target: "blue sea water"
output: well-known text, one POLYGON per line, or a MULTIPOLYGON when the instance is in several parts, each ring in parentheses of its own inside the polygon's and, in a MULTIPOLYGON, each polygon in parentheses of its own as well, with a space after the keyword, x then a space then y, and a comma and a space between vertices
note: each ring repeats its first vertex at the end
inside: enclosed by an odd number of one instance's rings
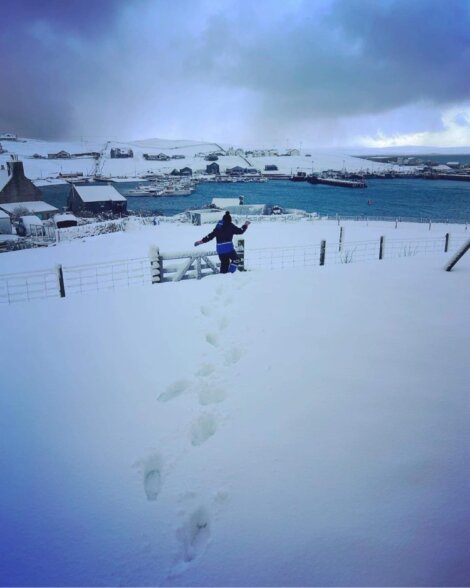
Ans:
MULTIPOLYGON (((324 215, 396 217, 421 219, 470 221, 470 183, 444 180, 404 179, 382 180, 368 180, 368 189, 353 189, 286 181, 270 181, 266 183, 200 183, 192 195, 184 197, 128 197, 128 190, 136 186, 136 182, 120 183, 114 184, 117 190, 128 198, 128 211, 158 213, 166 215, 173 215, 191 208, 196 208, 209 204, 214 197, 236 197, 243 195, 246 204, 276 204, 282 207, 296 208, 324 215)), ((43 199, 47 202, 60 208, 65 207, 70 187, 62 185, 42 187, 43 199)))

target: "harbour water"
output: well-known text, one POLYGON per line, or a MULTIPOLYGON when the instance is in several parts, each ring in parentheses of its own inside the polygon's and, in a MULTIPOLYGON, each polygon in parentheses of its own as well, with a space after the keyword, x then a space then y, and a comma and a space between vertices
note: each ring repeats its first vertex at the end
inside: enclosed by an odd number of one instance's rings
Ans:
MULTIPOLYGON (((128 210, 136 213, 147 212, 155 214, 174 215, 190 208, 198 208, 209 204, 214 197, 237 197, 243 194, 245 204, 275 204, 285 208, 296 208, 326 216, 340 215, 345 216, 394 217, 439 220, 454 220, 462 222, 470 221, 470 183, 441 180, 409 179, 395 179, 391 180, 369 180, 367 189, 353 189, 320 185, 312 185, 306 182, 272 181, 265 183, 199 183, 193 195, 177 197, 128 197, 129 190, 142 182, 114 183, 115 188, 128 198, 128 210)), ((65 207, 70 189, 69 185, 42 186, 43 200, 59 208, 65 207)))

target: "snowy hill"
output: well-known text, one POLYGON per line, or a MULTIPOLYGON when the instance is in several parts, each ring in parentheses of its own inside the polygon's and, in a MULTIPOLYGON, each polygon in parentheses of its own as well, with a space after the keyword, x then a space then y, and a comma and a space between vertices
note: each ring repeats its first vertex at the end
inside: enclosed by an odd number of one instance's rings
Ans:
MULTIPOLYGON (((451 274, 442 270, 448 255, 442 254, 296 270, 265 270, 39 301, 0 306, 3 347, 1 356, 2 482, 1 580, 4 585, 332 586, 337 585, 466 585, 468 578, 468 499, 470 480, 466 457, 470 448, 468 384, 470 258, 464 258, 451 274)), ((201 236, 201 227, 162 225, 34 250, 3 254, 0 261, 26 271, 59 262, 68 264, 147 254, 149 245, 185 249, 201 236)), ((336 222, 253 224, 246 234, 247 247, 273 247, 339 237, 336 222)), ((368 223, 347 224, 347 240, 373 240, 388 227, 368 223)), ((389 236, 429 237, 427 225, 388 225, 389 236)), ((442 235, 444 226, 433 225, 432 236, 442 235)), ((465 237, 465 227, 451 227, 451 232, 465 237)))
MULTIPOLYGON (((75 141, 53 142, 22 138, 17 141, 4 141, 3 146, 6 152, 0 155, 0 165, 5 163, 11 155, 16 155, 23 160, 26 176, 34 180, 43 180, 55 178, 60 174, 79 173, 88 176, 98 173, 106 176, 135 179, 148 172, 169 173, 175 168, 190 167, 194 172, 205 171, 208 162, 203 157, 208 154, 228 150, 229 145, 222 146, 216 143, 180 140, 152 139, 128 142, 120 141, 75 141), (69 159, 48 159, 48 154, 60 152, 64 151, 71 154, 95 152, 101 154, 98 162, 91 157, 84 157, 69 159), (132 149, 134 157, 126 159, 111 159, 110 152, 114 146, 124 150, 132 149), (184 159, 171 159, 167 161, 149 161, 144 158, 145 153, 152 155, 163 153, 171 157, 175 155, 184 156, 184 159), (42 158, 32 158, 37 154, 42 158)), ((369 169, 382 169, 384 165, 359 159, 341 151, 321 150, 305 150, 300 155, 259 157, 230 155, 220 156, 218 162, 222 171, 235 166, 254 167, 263 171, 266 165, 277 165, 279 173, 290 174, 298 171, 317 172, 330 169, 355 171, 369 169)))

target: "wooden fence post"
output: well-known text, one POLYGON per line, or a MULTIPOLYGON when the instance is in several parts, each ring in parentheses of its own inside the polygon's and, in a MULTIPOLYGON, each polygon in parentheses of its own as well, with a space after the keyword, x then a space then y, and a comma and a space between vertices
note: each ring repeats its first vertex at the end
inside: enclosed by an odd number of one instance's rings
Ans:
POLYGON ((448 252, 449 242, 449 233, 446 233, 445 238, 445 245, 444 252, 448 252))
POLYGON ((453 257, 450 262, 446 267, 445 269, 450 272, 455 265, 463 256, 470 248, 470 240, 468 240, 462 247, 453 257))
POLYGON ((431 230, 431 227, 432 223, 430 218, 429 223, 429 230, 431 230))
POLYGON ((381 260, 383 259, 384 249, 384 236, 381 236, 380 239, 379 256, 379 260, 381 260))
POLYGON ((396 219, 395 222, 395 229, 397 229, 398 221, 398 219, 396 219))
POLYGON ((63 269, 61 264, 60 264, 58 265, 57 266, 57 270, 59 285, 60 297, 64 298, 65 296, 65 286, 63 273, 63 269))
POLYGON ((341 225, 340 229, 339 240, 339 252, 343 251, 342 250, 343 238, 343 228, 341 225))
POLYGON ((320 266, 323 266, 325 263, 326 242, 325 240, 324 240, 321 241, 320 256, 320 266))
POLYGON ((163 262, 160 256, 158 247, 151 247, 150 252, 151 277, 152 284, 158 283, 162 281, 163 275, 163 262))

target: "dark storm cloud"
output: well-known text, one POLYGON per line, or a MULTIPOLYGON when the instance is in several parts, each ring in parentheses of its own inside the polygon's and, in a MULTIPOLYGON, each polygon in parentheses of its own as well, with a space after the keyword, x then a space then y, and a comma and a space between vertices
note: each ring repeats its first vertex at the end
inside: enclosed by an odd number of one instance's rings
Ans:
POLYGON ((316 15, 316 3, 305 1, 296 13, 249 37, 250 21, 240 14, 237 28, 221 15, 212 22, 192 63, 222 82, 254 91, 262 100, 265 114, 292 118, 349 116, 383 112, 409 104, 424 102, 442 105, 470 99, 470 85, 467 73, 470 69, 470 3, 466 0, 383 0, 340 0, 331 3, 328 14, 316 15))
POLYGON ((328 125, 337 119, 380 114, 419 104, 444 106, 470 100, 470 0, 257 0, 256 4, 248 0, 47 0, 0 0, 0 130, 41 138, 70 138, 82 135, 152 134, 169 132, 201 135, 221 127, 221 122, 233 126, 233 134, 245 128, 265 133, 307 123, 328 125))
POLYGON ((61 138, 67 136, 73 127, 74 109, 74 91, 78 78, 86 71, 80 53, 85 54, 96 39, 109 29, 114 15, 122 3, 115 0, 99 0, 92 2, 81 0, 0 0, 0 130, 12 131, 24 136, 47 138, 61 138))

